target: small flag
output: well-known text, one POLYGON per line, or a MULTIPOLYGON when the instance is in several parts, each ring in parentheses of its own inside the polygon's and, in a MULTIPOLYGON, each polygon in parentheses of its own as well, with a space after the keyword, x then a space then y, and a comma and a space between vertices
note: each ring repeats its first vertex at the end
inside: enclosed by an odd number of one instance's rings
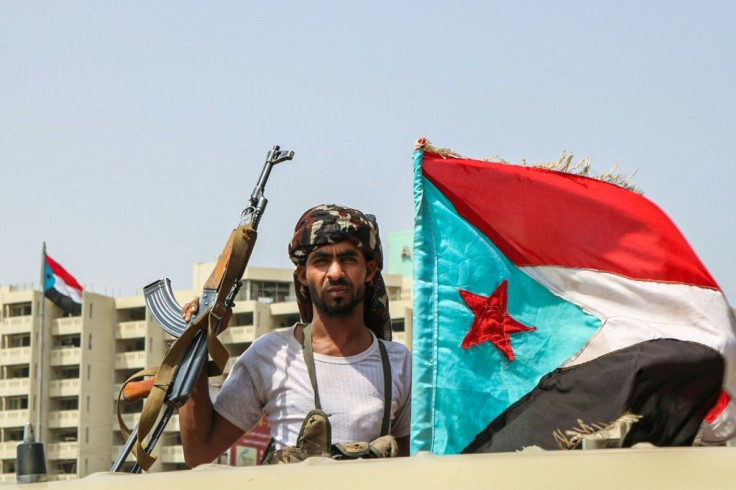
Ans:
POLYGON ((414 153, 415 231, 413 346, 412 452, 425 450, 440 454, 518 450, 533 445, 556 450, 565 434, 614 423, 629 411, 638 418, 627 436, 626 445, 645 440, 657 445, 690 445, 709 409, 715 405, 723 390, 736 395, 736 319, 722 292, 673 223, 651 201, 619 185, 567 172, 467 159, 422 143, 414 153))
POLYGON ((81 312, 83 288, 72 275, 67 272, 60 264, 46 254, 44 267, 45 271, 44 276, 44 295, 50 300, 68 313, 78 316, 81 312))

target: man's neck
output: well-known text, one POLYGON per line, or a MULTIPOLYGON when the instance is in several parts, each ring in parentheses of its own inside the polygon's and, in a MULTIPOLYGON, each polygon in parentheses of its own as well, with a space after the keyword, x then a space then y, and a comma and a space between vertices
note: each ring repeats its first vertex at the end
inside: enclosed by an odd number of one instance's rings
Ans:
POLYGON ((324 315, 319 309, 315 308, 312 323, 313 348, 316 353, 333 356, 346 357, 358 354, 366 350, 372 345, 373 337, 364 324, 362 308, 358 307, 348 316, 333 317, 324 315))

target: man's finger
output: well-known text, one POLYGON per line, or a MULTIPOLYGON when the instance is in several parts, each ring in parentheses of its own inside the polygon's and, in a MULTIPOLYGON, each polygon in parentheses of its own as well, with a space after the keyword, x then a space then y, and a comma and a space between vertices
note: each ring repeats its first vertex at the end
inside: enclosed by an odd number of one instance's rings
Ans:
POLYGON ((193 315, 197 314, 198 308, 199 298, 196 298, 182 306, 181 314, 185 321, 190 321, 193 315))

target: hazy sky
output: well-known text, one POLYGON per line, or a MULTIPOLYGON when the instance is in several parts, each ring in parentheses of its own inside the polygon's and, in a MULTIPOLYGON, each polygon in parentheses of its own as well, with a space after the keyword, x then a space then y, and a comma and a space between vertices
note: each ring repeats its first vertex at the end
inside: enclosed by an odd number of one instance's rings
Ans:
POLYGON ((272 144, 296 151, 295 161, 275 168, 265 194, 270 200, 251 265, 289 267, 285 249, 297 218, 308 206, 338 201, 377 215, 383 233, 413 228, 411 154, 415 138, 422 136, 471 157, 498 155, 511 162, 554 160, 565 150, 592 157, 595 170, 606 171, 616 162, 623 174, 639 169, 633 182, 674 220, 730 299, 736 302, 735 219, 736 93, 736 3, 728 1, 407 2, 375 0, 368 2, 5 1, 0 14, 0 161, 2 168, 0 285, 38 282, 42 242, 46 240, 48 252, 93 292, 130 295, 156 278, 171 277, 175 289, 191 288, 191 264, 213 260, 237 222, 272 144))

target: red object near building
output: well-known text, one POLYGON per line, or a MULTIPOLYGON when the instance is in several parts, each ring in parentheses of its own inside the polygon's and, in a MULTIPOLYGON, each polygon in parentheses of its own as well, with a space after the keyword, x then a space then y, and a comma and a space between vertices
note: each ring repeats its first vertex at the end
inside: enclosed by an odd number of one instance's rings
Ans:
POLYGON ((247 466, 260 465, 261 460, 271 438, 270 433, 270 427, 266 419, 261 418, 256 426, 250 431, 244 434, 236 443, 232 445, 228 452, 229 453, 228 464, 232 466, 247 466))

